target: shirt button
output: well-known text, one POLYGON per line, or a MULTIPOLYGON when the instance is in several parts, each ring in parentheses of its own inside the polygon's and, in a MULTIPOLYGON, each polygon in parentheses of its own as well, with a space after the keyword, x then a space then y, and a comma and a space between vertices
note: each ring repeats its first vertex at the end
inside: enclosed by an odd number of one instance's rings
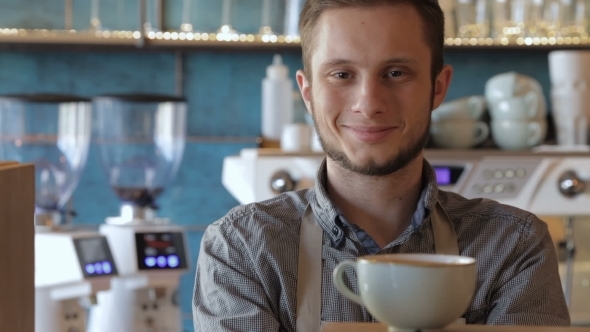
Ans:
POLYGON ((335 225, 332 229, 332 233, 335 235, 338 235, 339 234, 339 230, 335 225))

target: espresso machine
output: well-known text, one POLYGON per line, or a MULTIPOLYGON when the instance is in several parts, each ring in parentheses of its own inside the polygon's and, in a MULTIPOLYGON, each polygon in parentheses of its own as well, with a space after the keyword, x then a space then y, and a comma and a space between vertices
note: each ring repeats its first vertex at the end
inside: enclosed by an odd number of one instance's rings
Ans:
POLYGON ((468 198, 487 198, 532 212, 546 222, 560 258, 559 268, 563 286, 573 325, 590 326, 590 247, 585 245, 590 234, 588 223, 590 216, 590 152, 586 149, 561 146, 540 146, 530 151, 509 152, 493 150, 451 151, 431 150, 426 153, 426 157, 435 169, 438 183, 441 189, 458 193, 468 198))
POLYGON ((117 268, 114 262, 107 239, 95 231, 78 229, 66 221, 66 206, 78 183, 80 174, 85 165, 91 136, 91 105, 89 100, 70 96, 46 95, 0 96, 0 160, 12 160, 35 164, 35 174, 35 332, 45 332, 86 331, 88 306, 96 302, 96 294, 100 291, 109 289, 111 277, 117 274, 117 268))
POLYGON ((190 268, 186 242, 186 231, 183 227, 173 224, 169 219, 158 217, 156 201, 175 176, 181 162, 185 146, 186 108, 184 100, 176 97, 147 95, 112 95, 93 98, 95 139, 100 153, 100 158, 109 184, 120 201, 120 215, 107 218, 98 230, 109 239, 119 274, 111 283, 111 290, 98 293, 98 305, 91 308, 90 332, 182 332, 182 322, 178 291, 179 279, 190 268))
POLYGON ((269 148, 256 149, 251 148, 241 150, 239 155, 226 156, 223 163, 222 174, 222 184, 240 204, 247 204, 269 199, 284 192, 313 187, 318 169, 325 156, 324 152, 285 152, 281 149, 269 148))
MULTIPOLYGON (((577 151, 562 147, 541 146, 530 151, 472 150, 425 150, 425 157, 434 168, 439 186, 443 190, 455 192, 469 198, 488 198, 532 212, 547 223, 560 256, 560 273, 564 290, 570 311, 573 325, 590 325, 590 247, 584 246, 590 233, 590 223, 577 222, 590 219, 590 154, 588 150, 577 151), (574 223, 577 229, 574 235, 574 223)), ((222 175, 222 184, 242 204, 265 200, 284 192, 313 186, 318 168, 325 157, 324 153, 287 153, 277 149, 243 149, 239 155, 227 156, 224 160, 222 175)))

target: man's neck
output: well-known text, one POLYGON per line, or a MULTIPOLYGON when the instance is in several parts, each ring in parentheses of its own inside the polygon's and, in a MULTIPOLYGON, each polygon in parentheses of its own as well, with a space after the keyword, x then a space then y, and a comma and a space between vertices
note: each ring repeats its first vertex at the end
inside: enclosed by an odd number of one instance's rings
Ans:
POLYGON ((342 168, 340 164, 328 158, 327 163, 327 191, 330 198, 339 209, 348 222, 355 224, 364 230, 382 248, 396 239, 408 226, 414 213, 421 194, 422 186, 422 175, 423 157, 420 155, 403 168, 387 176, 367 176, 358 174, 342 168))

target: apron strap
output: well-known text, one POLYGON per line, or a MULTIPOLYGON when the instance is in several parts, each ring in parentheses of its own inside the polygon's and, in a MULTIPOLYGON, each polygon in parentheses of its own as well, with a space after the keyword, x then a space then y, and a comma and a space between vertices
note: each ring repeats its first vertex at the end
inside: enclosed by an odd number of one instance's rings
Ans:
MULTIPOLYGON (((437 202, 431 218, 436 254, 460 255, 457 236, 452 224, 448 215, 438 200, 437 202)), ((465 325, 467 320, 463 317, 456 320, 453 324, 456 325, 465 325)))
POLYGON ((316 222, 312 209, 308 203, 303 217, 300 230, 298 268, 296 304, 296 332, 314 332, 319 331, 321 318, 321 297, 322 275, 322 246, 323 230, 320 225, 316 222))
POLYGON ((435 250, 435 254, 459 255, 458 241, 456 233, 448 215, 440 203, 437 201, 433 212, 431 216, 432 229, 434 238, 435 250))
MULTIPOLYGON (((296 332, 318 332, 321 326, 322 253, 323 229, 316 221, 311 207, 308 203, 301 223, 300 230, 297 285, 296 302, 296 332)), ((459 251, 456 233, 448 215, 437 200, 435 209, 432 213, 431 218, 436 254, 459 255, 459 251)))

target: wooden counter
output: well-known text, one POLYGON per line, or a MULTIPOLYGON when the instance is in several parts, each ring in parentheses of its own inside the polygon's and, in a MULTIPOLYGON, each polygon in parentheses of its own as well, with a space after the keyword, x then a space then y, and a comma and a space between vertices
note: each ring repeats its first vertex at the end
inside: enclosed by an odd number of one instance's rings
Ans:
MULTIPOLYGON (((440 330, 427 330, 427 332, 590 332, 590 328, 582 327, 550 327, 528 326, 504 326, 482 325, 451 325, 444 329, 440 330)), ((381 324, 371 323, 324 323, 322 330, 322 332, 388 332, 387 326, 381 324)))

